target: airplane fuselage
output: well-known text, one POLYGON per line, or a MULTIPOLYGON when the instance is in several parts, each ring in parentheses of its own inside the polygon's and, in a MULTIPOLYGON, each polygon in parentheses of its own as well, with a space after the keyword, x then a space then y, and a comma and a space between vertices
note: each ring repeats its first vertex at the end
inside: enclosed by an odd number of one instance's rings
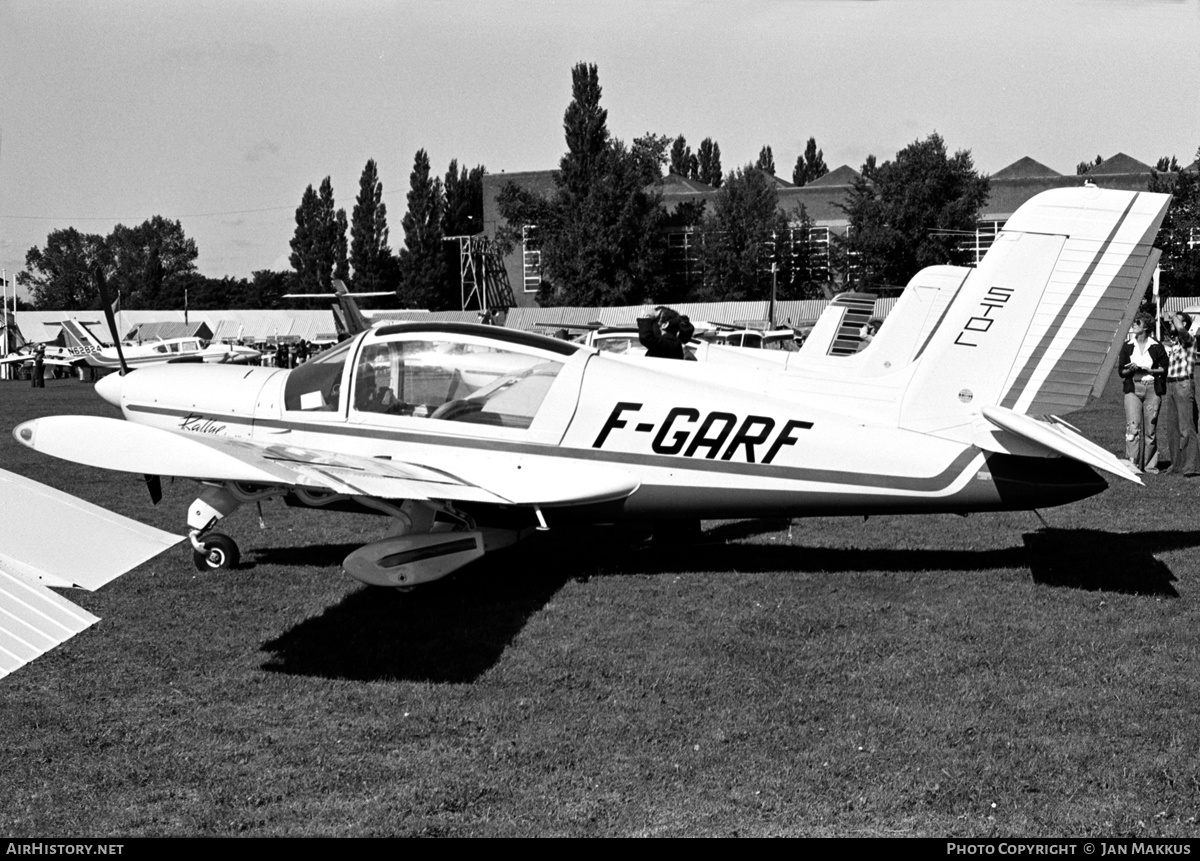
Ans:
MULTIPOLYGON (((558 356, 516 343, 526 356, 556 364, 558 372, 528 423, 471 423, 435 417, 433 404, 382 413, 356 407, 364 367, 384 378, 384 362, 366 360, 372 347, 428 342, 429 333, 393 326, 391 332, 376 330, 354 341, 343 368, 336 369, 337 388, 351 395, 321 409, 300 409, 288 402, 298 374, 316 371, 254 368, 147 368, 127 377, 121 386, 120 405, 128 420, 186 433, 247 440, 268 445, 413 463, 481 475, 496 456, 519 457, 547 470, 582 462, 631 473, 639 483, 637 491, 617 502, 547 509, 547 521, 738 517, 1002 510, 1052 506, 1082 499, 1107 487, 1091 468, 1067 459, 995 454, 963 443, 876 422, 852 418, 826 395, 790 391, 786 400, 712 383, 711 373, 691 363, 616 359, 568 344, 558 356)), ((447 355, 434 350, 421 355, 444 356, 449 375, 476 381, 499 378, 506 370, 499 354, 447 355)))

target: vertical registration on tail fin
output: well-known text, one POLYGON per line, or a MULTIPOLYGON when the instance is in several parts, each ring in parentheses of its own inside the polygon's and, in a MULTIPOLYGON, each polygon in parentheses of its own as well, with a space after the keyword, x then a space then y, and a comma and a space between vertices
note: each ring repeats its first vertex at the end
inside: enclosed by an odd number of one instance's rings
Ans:
POLYGON ((901 412, 902 427, 933 432, 966 427, 986 405, 998 405, 1021 415, 1064 414, 1083 406, 1109 370, 1115 343, 1144 290, 1156 257, 1151 246, 1170 200, 1166 195, 1080 187, 1048 191, 1033 197, 1014 214, 962 289, 933 337, 905 394, 901 412))

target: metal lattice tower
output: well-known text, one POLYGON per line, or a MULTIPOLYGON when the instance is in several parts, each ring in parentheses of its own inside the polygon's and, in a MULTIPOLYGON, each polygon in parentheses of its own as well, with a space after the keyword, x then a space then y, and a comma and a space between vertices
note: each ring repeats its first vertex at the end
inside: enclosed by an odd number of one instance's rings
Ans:
POLYGON ((506 270, 494 242, 484 235, 462 236, 446 237, 446 241, 457 241, 459 245, 461 304, 462 310, 477 310, 484 311, 513 308, 516 303, 506 270))

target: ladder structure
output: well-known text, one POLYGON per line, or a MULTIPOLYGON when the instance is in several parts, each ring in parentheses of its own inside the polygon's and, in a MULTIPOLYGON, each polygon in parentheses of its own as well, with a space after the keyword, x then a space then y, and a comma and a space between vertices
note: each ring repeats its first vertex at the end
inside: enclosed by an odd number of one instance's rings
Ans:
POLYGON ((459 245, 461 301, 461 309, 485 312, 513 308, 516 304, 507 272, 494 242, 483 234, 471 236, 465 235, 446 237, 446 241, 456 241, 459 245))

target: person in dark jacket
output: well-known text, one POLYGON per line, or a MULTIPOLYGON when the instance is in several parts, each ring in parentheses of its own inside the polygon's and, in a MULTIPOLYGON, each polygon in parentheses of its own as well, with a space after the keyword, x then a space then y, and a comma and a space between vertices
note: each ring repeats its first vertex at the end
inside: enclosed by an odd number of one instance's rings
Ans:
POLYGON ((1135 317, 1131 327, 1129 340, 1121 347, 1117 364, 1119 374, 1123 380, 1126 421, 1126 457, 1135 472, 1157 473, 1156 428, 1161 399, 1166 393, 1166 380, 1168 361, 1166 350, 1152 335, 1153 318, 1149 313, 1140 312, 1135 317))
POLYGON ((45 345, 38 345, 34 353, 33 369, 31 377, 32 381, 31 385, 35 388, 44 388, 45 364, 45 345))
POLYGON ((684 346, 695 331, 688 318, 669 308, 659 305, 650 313, 638 318, 639 342, 646 348, 648 357, 657 358, 685 359, 684 346))

